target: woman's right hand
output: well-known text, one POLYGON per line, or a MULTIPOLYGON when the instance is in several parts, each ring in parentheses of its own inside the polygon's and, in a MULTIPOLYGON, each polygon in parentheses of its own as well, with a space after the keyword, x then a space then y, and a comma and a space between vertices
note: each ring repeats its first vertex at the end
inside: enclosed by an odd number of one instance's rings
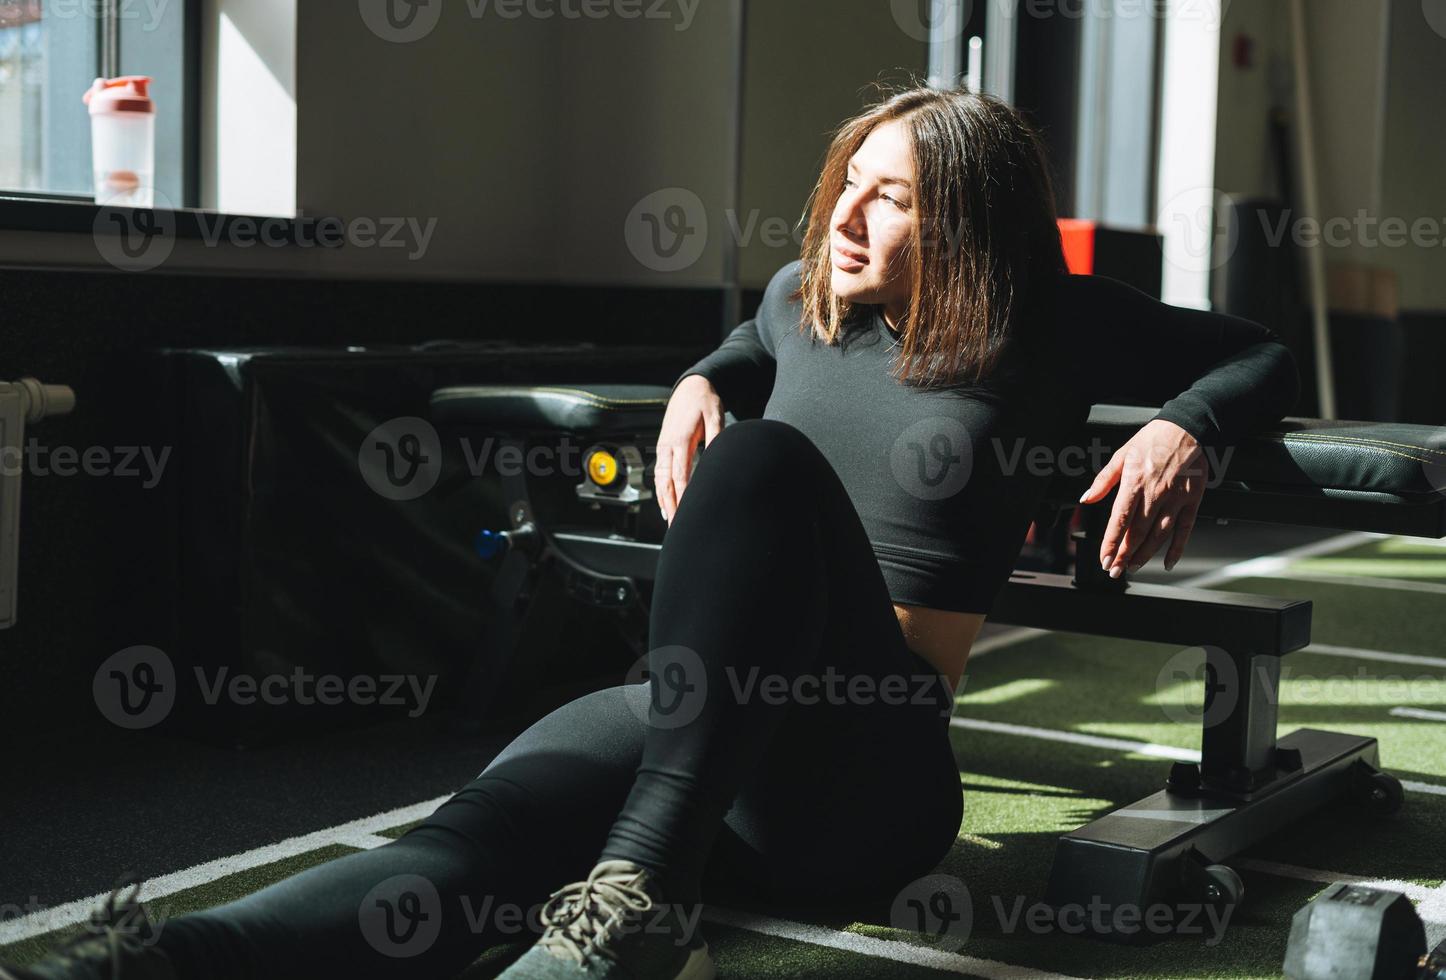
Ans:
POLYGON ((677 385, 668 403, 657 444, 654 477, 656 497, 664 518, 670 525, 691 474, 693 459, 701 437, 705 449, 721 431, 724 424, 724 409, 721 399, 710 381, 702 375, 689 375, 677 385))

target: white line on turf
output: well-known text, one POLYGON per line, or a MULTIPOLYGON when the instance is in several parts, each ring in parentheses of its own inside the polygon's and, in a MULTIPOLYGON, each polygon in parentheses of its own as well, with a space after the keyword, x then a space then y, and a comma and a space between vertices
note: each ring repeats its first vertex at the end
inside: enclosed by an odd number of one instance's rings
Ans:
POLYGON ((1378 539, 1401 537, 1413 545, 1418 545, 1426 547, 1446 548, 1446 538, 1435 539, 1375 532, 1366 532, 1378 539))
POLYGON ((1048 635, 1050 630, 1026 627, 1014 627, 983 638, 971 646, 970 653, 971 659, 989 653, 995 649, 1011 645, 1032 637, 1048 635))
POLYGON ((1349 532, 1304 544, 1275 553, 1228 564, 1214 570, 1173 583, 1184 587, 1201 588, 1229 580, 1250 577, 1269 577, 1277 575, 1293 561, 1348 549, 1371 541, 1378 540, 1379 536, 1369 532, 1349 532))
MULTIPOLYGON (((385 812, 305 835, 292 838, 145 881, 139 895, 141 901, 148 901, 213 882, 223 877, 336 844, 366 845, 353 842, 428 816, 450 796, 442 797, 385 812)), ((28 915, 0 921, 0 946, 87 921, 92 910, 108 896, 102 894, 37 911, 28 915)))
POLYGON ((1299 652, 1306 653, 1316 653, 1331 656, 1446 668, 1446 658, 1389 652, 1362 648, 1321 643, 1311 643, 1299 652))
POLYGON ((1391 709, 1389 713, 1394 716, 1431 721, 1446 721, 1446 712, 1404 707, 1396 707, 1391 709))
POLYGON ((1401 782, 1404 789, 1412 792, 1416 792, 1431 795, 1441 795, 1446 796, 1446 786, 1432 784, 1411 780, 1402 780, 1401 782))
POLYGON ((1130 752, 1158 758, 1182 761, 1199 761, 1200 755, 1198 751, 1130 740, 1063 731, 956 716, 950 719, 950 725, 958 728, 1021 736, 1120 751, 1130 752))
POLYGON ((376 833, 360 833, 339 838, 336 843, 343 844, 365 850, 369 850, 392 842, 393 838, 386 837, 376 833))
POLYGON ((1309 868, 1257 859, 1237 858, 1229 862, 1236 867, 1258 871, 1277 876, 1326 883, 1346 882, 1376 889, 1399 891, 1416 903, 1417 912, 1427 928, 1427 949, 1432 949, 1446 937, 1446 886, 1431 888, 1397 880, 1385 880, 1345 874, 1324 872, 1309 868))
POLYGON ((1439 889, 1396 880, 1378 879, 1341 873, 1325 872, 1315 869, 1271 861, 1248 858, 1237 858, 1231 862, 1237 867, 1283 877, 1329 884, 1340 882, 1400 891, 1417 902, 1434 896, 1439 889))
POLYGON ((1382 577, 1371 577, 1285 569, 1279 572, 1276 577, 1292 580, 1307 581, 1355 587, 1373 588, 1394 591, 1407 591, 1438 595, 1446 594, 1446 584, 1382 577))
POLYGON ((865 936, 810 924, 775 918, 710 905, 705 907, 703 919, 724 925, 798 942, 960 974, 998 980, 1063 980, 1068 976, 916 945, 911 943, 865 936))
MULTIPOLYGON (((1152 757, 1191 762, 1200 761, 1200 753, 1195 750, 1118 738, 959 717, 950 718, 950 727, 1027 737, 1078 745, 1129 752, 1152 757)), ((1446 795, 1446 786, 1403 779, 1402 786, 1409 791, 1432 795, 1446 795)))

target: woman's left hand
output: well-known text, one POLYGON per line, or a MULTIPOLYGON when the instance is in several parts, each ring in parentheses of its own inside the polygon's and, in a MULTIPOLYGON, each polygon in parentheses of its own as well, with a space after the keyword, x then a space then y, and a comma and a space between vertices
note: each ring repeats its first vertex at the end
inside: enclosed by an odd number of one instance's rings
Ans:
POLYGON ((1117 450, 1081 498, 1079 503, 1095 503, 1107 496, 1116 483, 1121 484, 1105 532, 1100 555, 1101 566, 1117 579, 1124 569, 1134 572, 1148 562, 1163 543, 1173 533, 1164 568, 1168 571, 1178 562, 1194 525, 1208 475, 1207 459, 1197 440, 1177 424, 1163 419, 1153 419, 1117 450))

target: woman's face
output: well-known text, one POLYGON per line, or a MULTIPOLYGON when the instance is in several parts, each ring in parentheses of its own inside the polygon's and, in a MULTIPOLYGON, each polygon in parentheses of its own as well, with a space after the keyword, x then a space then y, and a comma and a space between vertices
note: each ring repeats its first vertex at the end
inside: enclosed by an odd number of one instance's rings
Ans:
POLYGON ((849 162, 846 184, 832 214, 832 289, 836 296, 853 303, 882 305, 892 327, 907 308, 913 291, 912 274, 903 258, 916 222, 914 199, 915 174, 910 133, 901 121, 892 121, 875 127, 849 162))

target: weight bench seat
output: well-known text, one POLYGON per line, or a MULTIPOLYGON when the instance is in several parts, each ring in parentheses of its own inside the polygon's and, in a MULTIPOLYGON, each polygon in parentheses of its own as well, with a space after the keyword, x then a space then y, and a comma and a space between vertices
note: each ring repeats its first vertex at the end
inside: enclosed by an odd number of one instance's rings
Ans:
POLYGON ((584 438, 648 432, 655 434, 660 427, 671 389, 655 385, 623 384, 580 385, 504 385, 494 384, 440 388, 431 398, 432 419, 442 423, 483 428, 491 432, 531 436, 563 434, 584 438))
MULTIPOLYGON (((1223 480, 1208 490, 1201 511, 1203 516, 1437 537, 1446 536, 1446 427, 1360 421, 1324 420, 1291 416, 1216 454, 1224 465, 1223 480)), ((458 386, 437 390, 430 405, 437 422, 533 437, 568 435, 583 439, 657 433, 671 390, 662 386, 629 384, 513 385, 458 386)), ((1093 405, 1078 442, 1085 447, 1101 444, 1111 454, 1155 415, 1157 408, 1109 404, 1093 405)), ((1072 505, 1094 475, 1059 475, 1048 490, 1045 500, 1055 505, 1072 505)))

